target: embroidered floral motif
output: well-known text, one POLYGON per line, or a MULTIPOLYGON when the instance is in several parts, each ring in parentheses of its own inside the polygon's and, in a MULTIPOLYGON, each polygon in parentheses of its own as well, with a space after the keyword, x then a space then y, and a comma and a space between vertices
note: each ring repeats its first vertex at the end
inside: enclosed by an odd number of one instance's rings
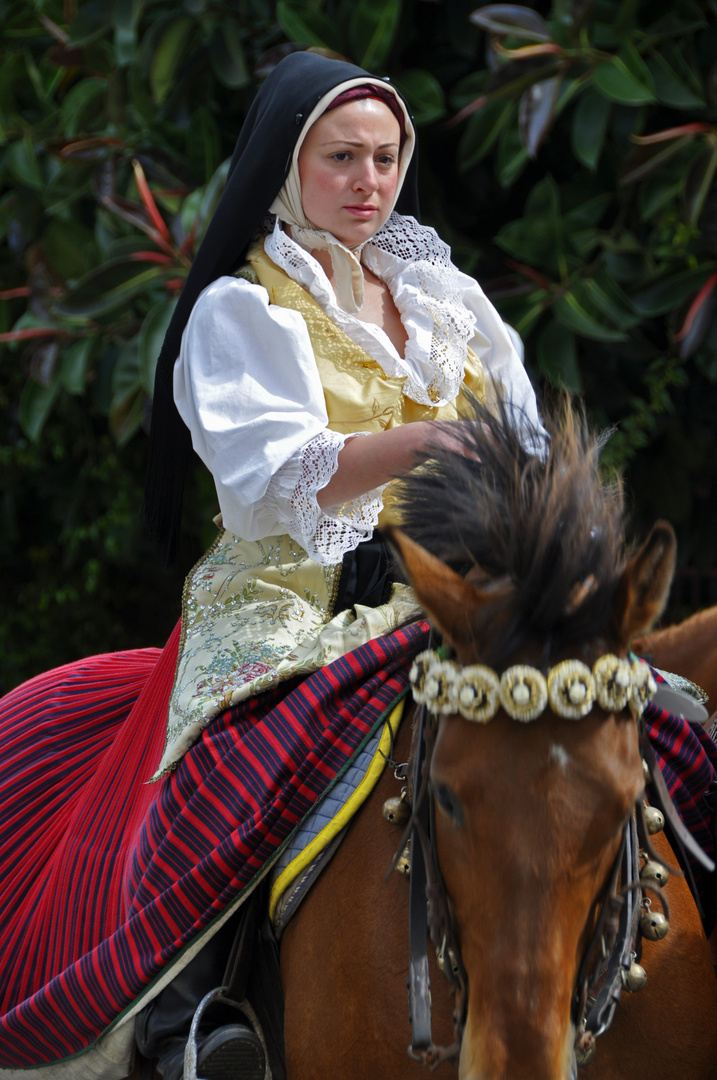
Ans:
POLYGON ((312 561, 296 542, 286 535, 248 542, 224 530, 185 582, 182 618, 182 641, 170 702, 166 746, 156 777, 162 775, 178 761, 215 715, 240 701, 297 674, 305 674, 323 666, 370 639, 395 629, 402 622, 420 617, 413 595, 407 586, 396 586, 388 604, 376 609, 362 609, 359 618, 352 609, 332 616, 331 601, 342 565, 324 566, 312 561))

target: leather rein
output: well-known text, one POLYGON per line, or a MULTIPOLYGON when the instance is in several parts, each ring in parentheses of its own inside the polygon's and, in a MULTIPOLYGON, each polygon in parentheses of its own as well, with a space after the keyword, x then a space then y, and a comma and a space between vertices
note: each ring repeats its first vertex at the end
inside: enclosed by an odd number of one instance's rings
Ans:
MULTIPOLYGON (((411 862, 409 894, 409 1002, 412 1036, 408 1054, 433 1070, 444 1061, 455 1061, 459 1058, 467 1006, 467 981, 436 850, 430 766, 437 733, 437 720, 423 705, 418 708, 411 759, 411 815, 394 864, 402 851, 406 837, 410 836, 411 862), (427 952, 429 935, 436 950, 439 966, 452 986, 454 1042, 448 1046, 437 1046, 432 1037, 430 983, 427 952)), ((640 948, 639 922, 645 887, 657 894, 667 918, 667 902, 656 883, 640 881, 640 847, 659 863, 661 858, 652 850, 643 818, 643 802, 641 796, 624 824, 621 843, 599 906, 595 927, 579 969, 573 1001, 572 1018, 576 1031, 571 1080, 575 1080, 578 1066, 590 1060, 598 1037, 609 1029, 630 967, 640 948)), ((668 839, 693 892, 699 913, 703 915, 686 855, 687 851, 711 871, 715 866, 683 825, 667 789, 641 717, 637 719, 640 751, 647 768, 646 783, 650 804, 663 812, 668 839)))

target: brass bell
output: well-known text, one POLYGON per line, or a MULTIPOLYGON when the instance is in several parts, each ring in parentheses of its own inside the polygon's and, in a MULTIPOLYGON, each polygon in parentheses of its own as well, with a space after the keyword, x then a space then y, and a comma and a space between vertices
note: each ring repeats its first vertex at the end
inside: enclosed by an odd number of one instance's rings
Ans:
POLYGON ((642 883, 646 885, 652 883, 656 884, 660 888, 666 884, 669 878, 669 872, 665 866, 659 861, 648 859, 640 871, 640 878, 642 883))
POLYGON ((644 780, 647 785, 651 782, 651 774, 647 763, 643 758, 642 763, 642 768, 644 780))
POLYGON ((408 876, 410 873, 410 848, 407 844, 396 863, 395 870, 403 876, 408 876))
POLYGON ((382 811, 384 817, 389 823, 399 825, 404 825, 410 817, 411 809, 407 801, 402 797, 395 796, 385 800, 383 804, 382 811))
POLYGON ((623 985, 630 993, 635 993, 641 990, 645 985, 647 978, 647 974, 644 968, 634 960, 627 971, 623 971, 622 978, 623 985))
POLYGON ((663 939, 669 933, 669 923, 666 917, 661 913, 648 910, 640 919, 640 930, 643 936, 649 940, 655 941, 663 939))
POLYGON ((594 1039, 587 1043, 584 1049, 579 1046, 575 1046, 575 1058, 578 1068, 583 1068, 591 1064, 596 1055, 597 1045, 594 1039))
POLYGON ((664 816, 660 810, 655 807, 646 805, 644 808, 644 819, 648 834, 655 835, 664 829, 664 816))

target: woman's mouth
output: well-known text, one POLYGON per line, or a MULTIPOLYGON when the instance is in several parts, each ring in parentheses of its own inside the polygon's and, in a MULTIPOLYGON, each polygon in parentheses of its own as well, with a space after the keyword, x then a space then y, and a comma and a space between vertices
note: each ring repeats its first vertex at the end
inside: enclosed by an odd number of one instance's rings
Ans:
POLYGON ((369 205, 348 205, 343 208, 355 217, 368 219, 376 213, 378 209, 377 207, 369 205))

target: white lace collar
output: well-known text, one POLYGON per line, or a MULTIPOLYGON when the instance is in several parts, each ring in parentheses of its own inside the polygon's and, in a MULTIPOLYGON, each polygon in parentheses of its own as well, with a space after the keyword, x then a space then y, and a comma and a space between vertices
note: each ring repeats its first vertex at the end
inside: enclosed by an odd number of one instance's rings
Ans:
POLYGON ((294 280, 308 291, 331 319, 354 339, 360 336, 361 328, 371 327, 375 339, 377 329, 386 348, 381 363, 388 375, 407 378, 402 392, 416 402, 430 406, 442 405, 456 398, 463 379, 468 343, 475 330, 475 317, 464 305, 459 275, 450 258, 450 250, 432 229, 394 212, 384 226, 364 247, 362 262, 388 286, 408 335, 404 358, 400 357, 383 332, 340 308, 330 282, 319 263, 284 232, 278 219, 265 240, 265 249, 270 258, 294 280))

